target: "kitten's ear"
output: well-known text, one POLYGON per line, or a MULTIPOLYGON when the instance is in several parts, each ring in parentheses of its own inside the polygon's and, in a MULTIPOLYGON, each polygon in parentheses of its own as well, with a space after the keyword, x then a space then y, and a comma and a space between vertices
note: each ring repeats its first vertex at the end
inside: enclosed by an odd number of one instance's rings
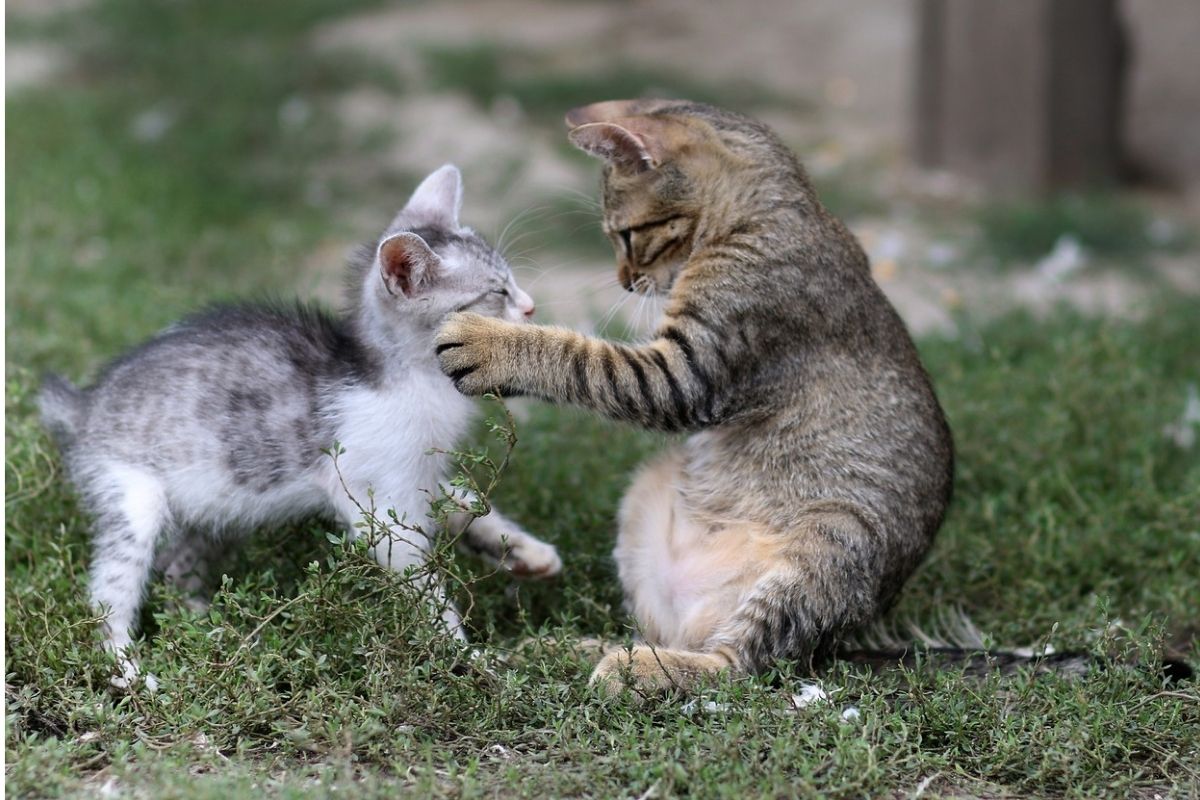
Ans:
POLYGON ((446 164, 428 175, 415 190, 401 213, 406 219, 453 228, 459 227, 458 219, 462 201, 462 177, 458 168, 452 164, 446 164))
POLYGON ((407 297, 413 297, 429 284, 436 275, 441 263, 439 258, 419 235, 405 232, 391 236, 383 240, 379 246, 377 258, 383 283, 391 295, 401 294, 407 297))

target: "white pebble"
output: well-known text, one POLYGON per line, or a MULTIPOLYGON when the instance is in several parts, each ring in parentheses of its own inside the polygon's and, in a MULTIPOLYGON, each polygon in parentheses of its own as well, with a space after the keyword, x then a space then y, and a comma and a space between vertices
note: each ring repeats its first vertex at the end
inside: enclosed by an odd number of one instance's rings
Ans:
POLYGON ((814 703, 828 700, 828 695, 818 684, 807 684, 802 687, 800 693, 793 695, 791 699, 792 703, 795 708, 801 708, 806 707, 814 703))

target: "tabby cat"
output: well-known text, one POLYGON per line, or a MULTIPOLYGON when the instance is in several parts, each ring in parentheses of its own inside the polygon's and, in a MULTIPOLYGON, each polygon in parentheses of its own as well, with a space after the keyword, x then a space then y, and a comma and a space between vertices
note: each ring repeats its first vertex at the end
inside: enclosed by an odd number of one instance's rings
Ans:
POLYGON ((641 470, 621 504, 615 557, 627 602, 645 643, 605 655, 592 678, 610 688, 631 680, 639 689, 688 688, 720 671, 757 672, 782 659, 809 665, 827 654, 840 635, 880 617, 930 547, 952 494, 952 434, 903 322, 871 277, 867 257, 853 235, 820 204, 799 161, 764 124, 735 113, 691 102, 638 100, 595 103, 567 114, 570 142, 603 160, 603 226, 617 250, 619 279, 627 289, 667 295, 664 315, 651 342, 636 346, 596 340, 562 328, 515 325, 469 312, 450 316, 436 338, 442 368, 468 395, 492 391, 575 404, 652 429, 691 434, 641 470))

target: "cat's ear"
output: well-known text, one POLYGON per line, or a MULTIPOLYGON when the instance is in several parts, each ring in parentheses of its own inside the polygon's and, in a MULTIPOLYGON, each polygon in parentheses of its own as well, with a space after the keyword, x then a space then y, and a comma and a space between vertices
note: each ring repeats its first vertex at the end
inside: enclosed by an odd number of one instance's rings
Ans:
POLYGON ((598 102, 572 109, 565 115, 565 122, 569 128, 575 128, 586 124, 598 122, 610 122, 622 118, 651 113, 673 106, 690 105, 690 101, 642 98, 631 100, 617 100, 598 102))
POLYGON ((576 146, 592 155, 604 159, 615 167, 634 172, 657 168, 686 145, 691 135, 689 128, 681 122, 667 118, 638 116, 623 118, 609 122, 586 123, 573 129, 568 133, 569 140, 576 146))
POLYGON ((419 293, 432 281, 441 265, 440 259, 419 235, 405 232, 385 238, 379 246, 377 256, 382 280, 389 293, 393 295, 401 294, 410 298, 419 293))
POLYGON ((650 143, 642 136, 626 127, 614 123, 598 122, 584 124, 570 131, 568 137, 572 144, 591 155, 601 158, 616 167, 635 172, 656 168, 661 164, 661 157, 654 153, 650 143))
POLYGON ((463 193, 461 172, 452 164, 446 164, 428 175, 415 190, 401 213, 405 219, 452 228, 457 228, 463 193))

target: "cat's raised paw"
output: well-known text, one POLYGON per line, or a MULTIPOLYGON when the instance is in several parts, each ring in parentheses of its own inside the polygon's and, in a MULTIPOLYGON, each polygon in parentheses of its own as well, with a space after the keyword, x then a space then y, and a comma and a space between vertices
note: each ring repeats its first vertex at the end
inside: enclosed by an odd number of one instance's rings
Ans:
POLYGON ((491 392, 503 395, 516 393, 509 387, 512 371, 506 355, 506 340, 516 326, 471 312, 458 312, 448 316, 435 338, 435 349, 442 371, 451 378, 460 392, 470 395, 479 395, 491 392))

